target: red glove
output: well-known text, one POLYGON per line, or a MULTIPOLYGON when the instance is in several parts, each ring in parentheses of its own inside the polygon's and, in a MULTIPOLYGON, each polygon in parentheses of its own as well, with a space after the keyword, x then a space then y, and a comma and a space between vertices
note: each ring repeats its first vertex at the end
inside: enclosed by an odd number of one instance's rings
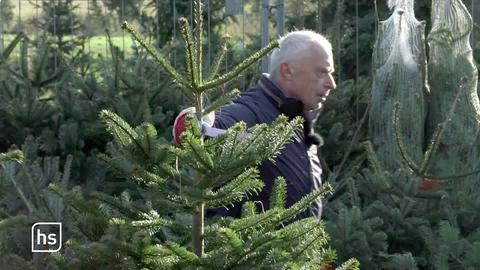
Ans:
MULTIPOLYGON (((181 135, 186 129, 186 118, 188 114, 195 114, 196 111, 194 107, 188 107, 180 112, 178 116, 176 118, 173 126, 172 133, 174 140, 177 145, 181 145, 181 135)), ((210 130, 214 122, 215 118, 215 114, 214 112, 210 112, 209 114, 202 117, 202 132, 205 134, 204 130, 210 128, 210 130)))

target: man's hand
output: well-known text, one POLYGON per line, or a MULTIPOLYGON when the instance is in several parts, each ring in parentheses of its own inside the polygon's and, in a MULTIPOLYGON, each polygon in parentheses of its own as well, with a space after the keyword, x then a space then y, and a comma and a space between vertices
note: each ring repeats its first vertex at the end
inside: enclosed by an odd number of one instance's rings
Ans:
MULTIPOLYGON (((196 111, 194 107, 188 107, 180 112, 176 118, 173 126, 172 133, 174 140, 177 145, 181 145, 181 135, 186 129, 186 117, 190 114, 195 114, 196 111)), ((210 113, 202 117, 202 123, 201 121, 202 129, 202 133, 209 137, 216 137, 224 134, 226 130, 217 129, 212 127, 215 120, 215 112, 210 112, 210 113)))

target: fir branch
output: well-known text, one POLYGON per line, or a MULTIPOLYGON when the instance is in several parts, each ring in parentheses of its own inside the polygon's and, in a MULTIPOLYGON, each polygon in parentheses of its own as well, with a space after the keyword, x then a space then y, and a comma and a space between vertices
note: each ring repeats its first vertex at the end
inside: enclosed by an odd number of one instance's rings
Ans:
POLYGON ((232 247, 234 252, 238 254, 242 253, 242 247, 244 243, 241 238, 237 235, 235 231, 234 231, 229 228, 221 228, 219 231, 220 235, 223 236, 229 246, 232 247))
POLYGON ((149 172, 145 170, 140 171, 140 172, 132 174, 130 178, 138 182, 143 182, 147 185, 153 185, 162 186, 167 182, 166 179, 161 177, 156 174, 149 172))
POLYGON ((435 129, 434 135, 430 143, 423 162, 421 166, 419 171, 420 175, 424 175, 428 169, 428 167, 432 159, 432 155, 436 152, 441 139, 450 121, 452 120, 456 106, 458 102, 460 95, 465 86, 468 81, 468 77, 462 77, 461 81, 460 81, 456 95, 447 115, 444 121, 438 125, 436 131, 435 129))
POLYGON ((132 173, 130 169, 129 171, 130 168, 127 169, 127 168, 118 162, 118 158, 112 158, 102 153, 96 155, 97 159, 102 162, 120 175, 128 175, 128 177, 130 177, 132 173))
POLYGON ((63 74, 65 69, 60 65, 57 70, 58 71, 54 73, 49 77, 45 79, 38 82, 37 83, 38 87, 44 87, 52 83, 57 81, 61 78, 63 74))
POLYGON ((23 77, 27 79, 29 77, 28 66, 28 49, 27 44, 25 40, 22 40, 20 47, 21 52, 20 57, 20 67, 23 77))
POLYGON ((198 90, 201 92, 214 88, 231 80, 238 76, 242 72, 249 67, 254 63, 258 61, 264 56, 271 52, 271 51, 279 46, 278 40, 277 42, 276 40, 269 43, 268 45, 249 57, 235 67, 229 72, 215 79, 213 79, 200 86, 198 90))
POLYGON ((61 188, 57 185, 53 183, 50 183, 48 187, 49 189, 62 198, 73 208, 79 212, 82 213, 87 213, 91 214, 96 217, 100 217, 103 216, 95 204, 88 202, 84 201, 79 195, 72 192, 66 192, 61 188))
POLYGON ((239 150, 239 153, 247 153, 249 152, 251 147, 256 145, 257 143, 258 145, 257 140, 261 140, 262 138, 263 132, 259 131, 265 128, 265 126, 257 125, 255 131, 259 130, 258 131, 260 132, 255 132, 251 133, 251 136, 249 136, 248 140, 244 146, 239 150))
POLYGON ((26 224, 28 221, 27 217, 23 215, 17 215, 15 216, 14 216, 0 220, 0 232, 1 232, 12 227, 14 227, 18 226, 22 224, 26 224))
POLYGON ((187 72, 190 77, 190 81, 191 83, 190 87, 196 92, 198 92, 199 83, 197 75, 198 73, 196 62, 196 49, 191 32, 191 28, 189 24, 187 19, 182 17, 179 21, 180 30, 185 43, 185 57, 187 72))
POLYGON ((6 153, 0 153, 0 162, 11 161, 15 161, 21 163, 25 160, 25 157, 22 151, 20 150, 13 150, 6 153))
POLYGON ((432 140, 431 140, 425 153, 425 156, 420 168, 420 172, 421 172, 425 173, 429 166, 432 159, 432 155, 437 149, 440 141, 442 130, 444 130, 444 125, 441 123, 436 127, 432 136, 432 140))
MULTIPOLYGON (((37 66, 38 65, 34 74, 34 80, 32 85, 40 87, 40 83, 42 80, 42 75, 43 73, 46 69, 48 54, 50 50, 50 48, 46 39, 43 39, 42 42, 39 47, 40 47, 38 52, 37 50, 37 66), (38 56, 39 54, 40 56, 39 58, 38 56)), ((60 54, 60 65, 69 67, 69 65, 62 65, 66 63, 63 54, 60 54)), ((71 69, 72 74, 73 73, 73 69, 71 69)))
POLYGON ((264 182, 258 179, 258 170, 255 168, 250 168, 235 179, 220 188, 215 192, 206 195, 203 199, 205 201, 208 208, 214 208, 222 206, 229 203, 232 203, 241 201, 243 197, 247 196, 251 192, 258 193, 264 186, 264 182))
POLYGON ((271 243, 276 240, 278 232, 273 231, 275 232, 267 232, 263 234, 258 238, 251 242, 248 249, 238 256, 235 260, 231 260, 231 263, 225 268, 233 268, 234 265, 246 265, 247 260, 253 256, 249 256, 249 255, 254 254, 254 255, 254 257, 261 257, 261 255, 259 254, 255 254, 253 253, 259 249, 271 243))
POLYGON ((277 217, 282 210, 274 208, 275 209, 270 209, 262 213, 248 217, 233 221, 230 227, 237 232, 241 232, 250 229, 254 229, 258 226, 259 227, 264 225, 264 223, 269 222, 273 220, 276 215, 277 217))
POLYGON ((4 258, 6 262, 8 262, 9 267, 12 267, 9 269, 14 269, 31 270, 38 269, 38 267, 33 267, 32 263, 24 259, 23 257, 16 254, 10 253, 6 253, 8 254, 2 254, 2 257, 5 256, 4 258))
POLYGON ((120 67, 119 54, 119 48, 115 47, 111 39, 110 31, 107 29, 105 29, 110 50, 111 58, 113 60, 114 74, 113 78, 114 77, 113 81, 114 83, 113 87, 115 91, 115 92, 119 92, 120 75, 119 77, 120 70, 119 65, 120 67))
POLYGON ((92 198, 94 198, 115 208, 121 212, 125 214, 130 218, 136 218, 140 217, 143 212, 147 210, 146 209, 142 209, 134 205, 129 205, 129 207, 128 207, 122 203, 119 199, 112 197, 100 192, 92 192, 91 194, 92 198))
MULTIPOLYGON (((142 148, 146 154, 148 161, 153 163, 157 163, 161 157, 157 156, 152 160, 155 155, 155 150, 166 150, 165 148, 161 148, 156 141, 157 139, 157 132, 155 128, 151 123, 145 123, 134 129, 138 135, 139 144, 142 145, 142 148)), ((163 151, 162 155, 166 155, 166 151, 163 151)))
POLYGON ((328 193, 331 193, 332 187, 328 184, 323 184, 321 189, 313 191, 304 197, 289 208, 285 210, 274 208, 267 211, 261 214, 256 215, 250 218, 246 218, 239 220, 234 221, 231 226, 231 228, 238 232, 253 228, 260 226, 267 226, 273 228, 286 221, 291 219, 298 214, 299 214, 306 210, 319 196, 323 196, 328 193))
MULTIPOLYGON (((235 124, 227 130, 227 132, 223 140, 220 150, 215 157, 215 160, 219 160, 218 169, 224 172, 228 172, 225 167, 232 163, 236 161, 238 162, 242 160, 239 156, 248 153, 246 152, 240 152, 240 155, 234 159, 231 158, 234 150, 235 152, 235 143, 237 140, 238 133, 244 133, 246 129, 246 125, 243 121, 235 124), (224 164, 225 161, 228 164, 224 164)), ((236 166, 235 164, 235 169, 241 168, 241 166, 236 166)))
POLYGON ((189 202, 187 198, 181 196, 170 194, 164 197, 173 204, 176 205, 180 205, 186 208, 191 211, 192 209, 193 211, 194 205, 190 202, 189 202))
POLYGON ((226 157, 223 157, 227 160, 232 160, 236 158, 238 158, 238 156, 233 156, 234 151, 235 152, 237 145, 239 141, 239 134, 241 133, 243 134, 246 126, 244 124, 243 126, 239 125, 238 128, 233 128, 231 129, 232 133, 231 139, 229 141, 228 138, 225 142, 225 145, 228 145, 230 148, 226 157))
POLYGON ((241 218, 247 218, 252 217, 256 214, 256 206, 254 202, 248 201, 247 202, 243 204, 241 211, 241 218))
POLYGON ((336 166, 337 174, 337 175, 341 175, 341 172, 353 148, 353 146, 358 144, 358 137, 362 128, 363 125, 367 117, 370 110, 371 104, 371 102, 369 102, 361 119, 360 122, 357 127, 346 151, 339 166, 337 168, 336 166))
POLYGON ((211 70, 209 75, 206 81, 210 81, 214 79, 217 75, 223 62, 223 60, 228 49, 227 48, 228 43, 230 39, 230 36, 225 36, 223 39, 223 41, 222 46, 220 50, 217 54, 215 58, 212 67, 211 65, 211 70))
MULTIPOLYGON (((123 147, 129 146, 133 140, 134 142, 138 135, 133 128, 116 114, 110 111, 106 110, 102 110, 100 113, 100 117, 104 122, 106 126, 108 131, 112 134, 118 143, 123 147)), ((141 148, 141 146, 137 143, 137 147, 141 148)))
POLYGON ((179 171, 177 171, 174 167, 169 164, 165 163, 159 163, 161 164, 156 164, 155 169, 177 180, 181 177, 179 171))
MULTIPOLYGON (((32 196, 33 202, 32 204, 33 208, 42 208, 42 201, 44 202, 44 206, 46 206, 46 210, 53 216, 54 216, 47 204, 46 202, 46 198, 42 196, 40 196, 39 188, 36 184, 36 181, 34 181, 28 167, 27 167, 25 163, 23 163, 19 166, 21 166, 22 170, 25 175, 26 181, 26 186, 28 187, 30 195, 32 196)), ((12 182, 15 179, 11 178, 12 182)))
MULTIPOLYGON (((79 78, 79 75, 75 72, 73 68, 66 60, 62 54, 60 54, 59 58, 61 66, 65 69, 64 70, 70 75, 69 79, 70 78, 76 86, 83 90, 86 90, 90 92, 91 92, 95 91, 87 84, 85 79, 81 78, 79 78)), ((43 70, 37 70, 38 74, 36 75, 35 80, 40 80, 41 76, 41 71, 43 70)), ((47 62, 45 60, 45 59, 41 61, 47 62)), ((40 66, 40 68, 44 68, 45 67, 40 66)))
POLYGON ((456 178, 461 178, 466 177, 472 175, 478 174, 480 173, 480 169, 476 169, 476 170, 470 172, 458 174, 449 175, 445 176, 437 176, 426 174, 425 173, 424 177, 432 181, 442 182, 446 182, 454 180, 456 178))
POLYGON ((203 110, 203 115, 207 115, 209 113, 213 111, 217 111, 219 109, 225 104, 229 103, 239 96, 241 92, 237 89, 233 89, 233 90, 227 93, 226 93, 217 99, 207 107, 203 110))
POLYGON ((179 263, 179 257, 174 254, 169 250, 157 244, 158 245, 152 245, 145 247, 142 251, 144 258, 145 256, 146 262, 150 266, 146 269, 174 269, 175 265, 179 263))
POLYGON ((175 254, 183 260, 190 265, 198 265, 199 263, 199 258, 193 253, 189 251, 184 247, 181 246, 176 243, 169 241, 164 244, 164 246, 175 254))
POLYGON ((144 157, 148 159, 149 157, 148 153, 145 150, 137 139, 139 137, 138 133, 133 130, 129 124, 124 121, 121 117, 114 113, 107 110, 103 110, 100 112, 100 116, 104 122, 107 127, 107 130, 113 135, 115 139, 121 146, 125 148, 129 146, 133 142, 137 148, 137 149, 141 151, 144 157))
POLYGON ((433 157, 433 155, 437 150, 438 146, 449 123, 452 120, 456 106, 463 89, 468 81, 468 77, 462 77, 454 100, 444 121, 437 126, 431 141, 425 155, 424 159, 420 168, 417 167, 407 153, 403 144, 399 138, 400 130, 399 116, 400 106, 397 102, 394 107, 394 117, 395 137, 398 146, 402 157, 406 162, 409 168, 412 169, 415 174, 420 177, 430 179, 433 181, 445 182, 440 180, 451 181, 451 179, 460 178, 480 173, 480 169, 476 169, 470 172, 458 174, 454 174, 445 176, 438 176, 430 175, 426 173, 433 157))
POLYGON ((322 242, 322 244, 326 244, 328 237, 327 239, 326 234, 324 230, 322 229, 316 228, 316 231, 315 229, 311 231, 310 230, 309 237, 312 238, 309 242, 302 247, 301 248, 293 257, 292 255, 292 261, 296 261, 300 255, 301 255, 315 243, 320 240, 324 240, 322 242), (317 232, 316 234, 314 233, 317 232))
POLYGON ((0 56, 0 65, 3 64, 13 51, 18 44, 22 39, 26 38, 26 35, 22 32, 21 32, 17 34, 17 35, 4 50, 0 56))
POLYGON ((358 260, 354 258, 351 258, 335 269, 338 270, 360 270, 360 264, 358 260))
POLYGON ((183 88, 190 89, 188 83, 184 81, 180 75, 170 63, 166 60, 164 56, 159 53, 156 48, 146 43, 144 38, 129 24, 126 21, 122 24, 121 28, 126 30, 133 36, 135 40, 139 42, 146 50, 162 67, 174 80, 176 84, 183 88))
POLYGON ((171 227, 175 225, 172 221, 161 218, 156 218, 154 219, 140 220, 132 221, 132 225, 135 227, 138 227, 148 231, 152 235, 162 230, 162 228, 167 227, 171 227))
MULTIPOLYGON (((198 139, 193 137, 194 136, 188 136, 191 138, 186 138, 185 141, 186 146, 188 146, 189 152, 190 153, 192 153, 196 161, 197 161, 202 165, 206 172, 207 171, 212 170, 214 167, 213 160, 211 156, 198 139)), ((199 169, 201 168, 197 166, 195 169, 199 169)))
POLYGON ((393 116, 393 123, 395 139, 398 148, 400 153, 407 165, 415 174, 420 175, 421 175, 419 169, 415 164, 409 155, 406 151, 405 147, 401 139, 400 112, 400 105, 401 104, 397 103, 394 105, 393 116))
POLYGON ((365 149, 367 153, 367 156, 369 161, 372 165, 374 170, 377 175, 381 175, 383 179, 384 177, 384 171, 378 159, 371 141, 367 140, 364 144, 365 149))
POLYGON ((270 160, 276 157, 284 147, 288 143, 292 141, 294 137, 296 132, 300 131, 303 125, 304 119, 301 117, 296 117, 292 120, 288 122, 288 118, 284 114, 275 119, 272 124, 275 128, 271 130, 271 138, 267 138, 267 144, 272 146, 270 147, 272 150, 266 153, 262 160, 270 156, 270 160))
POLYGON ((330 194, 333 190, 330 184, 326 183, 321 186, 321 189, 313 191, 304 197, 289 208, 284 211, 282 211, 277 220, 272 223, 272 226, 276 226, 274 224, 280 224, 295 217, 297 214, 301 213, 307 209, 312 203, 320 197, 324 197, 326 194, 330 194))
POLYGON ((273 208, 285 209, 286 198, 287 188, 286 181, 284 177, 277 177, 274 184, 271 195, 270 196, 270 207, 273 208))
POLYGON ((276 208, 271 209, 261 214, 256 215, 250 218, 246 218, 232 222, 231 228, 238 232, 258 227, 264 226, 268 226, 274 228, 280 224, 290 219, 306 210, 308 206, 312 204, 319 196, 323 196, 326 194, 331 193, 332 189, 329 184, 323 184, 321 189, 313 191, 304 197, 289 208, 285 210, 276 208))
MULTIPOLYGON (((27 208, 29 212, 29 213, 33 213, 34 209, 33 204, 29 201, 20 187, 15 180, 11 174, 7 174, 7 176, 18 194, 20 198, 27 208)), ((6 169, 4 164, 0 164, 3 170, 5 171, 6 169)), ((12 156, 6 156, 6 158, 12 158, 12 156)), ((18 154, 18 152, 15 152, 14 156, 18 154)), ((9 153, 5 154, 8 155, 9 153)), ((36 194, 35 192, 34 195, 36 194)))

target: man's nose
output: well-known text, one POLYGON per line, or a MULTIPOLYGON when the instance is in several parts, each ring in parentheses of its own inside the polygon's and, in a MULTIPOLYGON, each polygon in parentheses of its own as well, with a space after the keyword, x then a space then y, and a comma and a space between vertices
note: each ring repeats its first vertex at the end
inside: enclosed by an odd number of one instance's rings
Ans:
POLYGON ((325 87, 330 90, 334 90, 336 88, 336 84, 334 78, 333 79, 333 75, 330 74, 325 82, 325 87))

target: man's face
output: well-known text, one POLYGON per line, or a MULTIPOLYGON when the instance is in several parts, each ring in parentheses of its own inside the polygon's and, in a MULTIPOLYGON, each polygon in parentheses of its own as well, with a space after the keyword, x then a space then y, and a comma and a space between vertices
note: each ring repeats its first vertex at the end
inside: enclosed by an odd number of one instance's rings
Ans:
POLYGON ((332 53, 330 52, 326 52, 318 45, 316 45, 312 48, 299 59, 289 65, 292 73, 291 82, 291 86, 289 95, 303 102, 306 110, 313 110, 320 109, 323 105, 331 91, 335 89, 336 85, 333 77, 334 67, 332 53))

